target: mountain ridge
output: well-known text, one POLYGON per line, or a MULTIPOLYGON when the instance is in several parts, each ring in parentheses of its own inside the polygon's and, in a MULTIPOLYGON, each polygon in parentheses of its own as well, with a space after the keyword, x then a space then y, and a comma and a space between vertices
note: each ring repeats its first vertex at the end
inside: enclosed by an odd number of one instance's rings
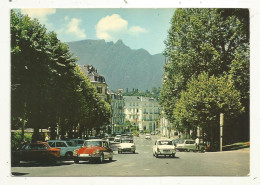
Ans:
POLYGON ((121 89, 127 89, 137 88, 143 91, 147 89, 150 90, 154 87, 161 87, 161 80, 163 73, 164 58, 161 53, 152 55, 144 49, 132 49, 124 44, 122 40, 118 40, 117 42, 107 42, 104 40, 83 40, 81 41, 67 42, 72 53, 79 58, 78 64, 82 65, 87 64, 93 65, 97 69, 100 74, 104 76, 108 85, 110 89, 114 90, 121 89))

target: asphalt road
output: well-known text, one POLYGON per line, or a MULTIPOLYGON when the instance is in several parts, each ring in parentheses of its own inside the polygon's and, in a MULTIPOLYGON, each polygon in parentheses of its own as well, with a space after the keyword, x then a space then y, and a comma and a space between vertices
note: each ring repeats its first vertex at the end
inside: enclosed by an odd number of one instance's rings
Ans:
POLYGON ((63 176, 73 177, 78 176, 82 176, 86 177, 91 176, 105 176, 103 177, 118 176, 122 177, 125 176, 247 176, 249 173, 249 149, 246 149, 234 151, 204 153, 184 152, 177 152, 175 158, 162 157, 156 158, 152 156, 152 146, 157 137, 153 135, 151 140, 145 140, 143 135, 134 139, 137 149, 135 154, 130 153, 120 154, 115 153, 112 163, 107 160, 102 164, 94 164, 86 161, 82 161, 78 164, 76 164, 72 161, 64 161, 60 163, 48 164, 44 164, 29 162, 23 162, 18 166, 10 168, 14 176, 29 176, 48 177, 54 176, 56 177, 63 176))

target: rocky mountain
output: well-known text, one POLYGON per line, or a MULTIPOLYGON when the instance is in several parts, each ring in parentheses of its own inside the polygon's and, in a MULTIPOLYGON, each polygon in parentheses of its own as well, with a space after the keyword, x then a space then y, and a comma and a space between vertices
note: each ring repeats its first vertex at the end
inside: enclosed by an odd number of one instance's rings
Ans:
POLYGON ((79 64, 90 64, 98 70, 98 73, 104 76, 108 85, 110 89, 115 90, 119 89, 119 88, 132 90, 132 88, 137 88, 143 91, 147 89, 149 90, 153 87, 160 87, 163 73, 164 58, 162 54, 150 55, 146 50, 142 49, 135 50, 128 47, 120 39, 116 43, 112 42, 106 42, 103 40, 84 40, 80 41, 70 42, 68 44, 72 53, 79 58, 79 64))

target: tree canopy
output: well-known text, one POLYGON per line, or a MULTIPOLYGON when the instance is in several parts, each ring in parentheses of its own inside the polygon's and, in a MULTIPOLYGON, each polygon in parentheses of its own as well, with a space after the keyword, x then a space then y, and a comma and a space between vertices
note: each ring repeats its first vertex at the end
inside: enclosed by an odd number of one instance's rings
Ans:
POLYGON ((108 124, 110 116, 110 107, 108 103, 104 101, 99 97, 95 88, 91 84, 89 80, 79 68, 76 63, 77 59, 71 54, 67 45, 58 40, 56 33, 52 32, 48 33, 45 27, 39 24, 37 19, 32 20, 31 18, 12 11, 11 14, 11 90, 11 112, 12 128, 20 128, 25 126, 34 128, 36 137, 39 129, 51 127, 53 129, 59 124, 61 135, 70 132, 77 127, 86 129, 108 124))
MULTIPOLYGON (((203 129, 213 122, 218 125, 219 114, 223 110, 228 117, 238 118, 244 110, 244 117, 249 115, 247 107, 249 107, 249 27, 249 12, 245 9, 177 9, 171 20, 171 27, 168 32, 168 36, 165 42, 166 47, 164 53, 167 61, 164 67, 164 75, 162 88, 159 99, 160 104, 165 112, 168 119, 172 122, 174 126, 182 125, 182 129, 194 127, 200 125, 203 129)), ((249 124, 249 120, 245 120, 247 125, 249 124)))

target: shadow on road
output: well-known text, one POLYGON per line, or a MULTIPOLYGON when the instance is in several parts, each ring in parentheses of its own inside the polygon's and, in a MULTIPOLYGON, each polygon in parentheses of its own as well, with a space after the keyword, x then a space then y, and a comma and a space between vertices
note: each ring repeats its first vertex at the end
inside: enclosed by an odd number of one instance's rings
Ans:
POLYGON ((107 164, 112 163, 118 161, 116 160, 108 161, 110 160, 104 160, 104 162, 102 163, 100 163, 96 161, 78 161, 80 162, 76 165, 84 164, 97 165, 98 164, 102 165, 103 164, 107 164))
POLYGON ((30 173, 22 173, 16 172, 12 172, 12 175, 15 176, 21 176, 29 174, 30 173))
POLYGON ((119 154, 118 152, 118 155, 126 155, 124 154, 128 155, 126 154, 131 155, 140 154, 137 152, 134 153, 130 152, 132 153, 128 152, 124 152, 119 154))
POLYGON ((179 157, 178 156, 172 157, 165 156, 167 157, 163 156, 158 156, 157 159, 179 159, 179 157))
POLYGON ((61 161, 59 162, 24 162, 19 164, 13 165, 11 166, 14 167, 44 167, 57 166, 61 166, 70 165, 74 163, 66 163, 61 161))

